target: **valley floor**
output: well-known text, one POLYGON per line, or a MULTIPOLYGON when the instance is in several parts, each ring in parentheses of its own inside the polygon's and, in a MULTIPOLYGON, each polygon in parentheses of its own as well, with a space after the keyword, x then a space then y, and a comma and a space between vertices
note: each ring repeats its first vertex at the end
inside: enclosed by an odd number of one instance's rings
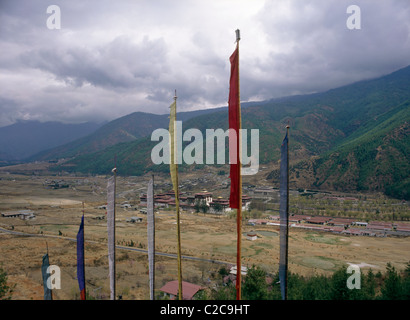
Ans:
MULTIPOLYGON (((13 299, 43 299, 41 272, 42 256, 48 251, 51 264, 59 266, 61 273, 61 289, 53 291, 54 299, 79 299, 78 285, 76 277, 76 238, 83 210, 85 218, 85 255, 87 290, 92 297, 99 299, 109 299, 106 210, 101 208, 106 202, 106 176, 85 177, 9 174, 2 172, 0 176, 0 213, 24 212, 33 214, 25 218, 0 216, 0 265, 7 274, 9 284, 15 285, 13 299)), ((303 275, 330 274, 344 264, 357 264, 364 270, 384 271, 387 263, 403 271, 410 260, 410 237, 379 237, 359 236, 292 227, 289 236, 289 271, 303 275)), ((149 176, 137 177, 118 177, 116 229, 117 253, 117 292, 124 299, 149 299, 148 282, 147 233, 146 216, 138 210, 140 194, 145 193, 149 176), (131 217, 142 217, 142 222, 129 222, 131 217), (121 207, 125 203, 131 204, 131 208, 121 207)), ((209 288, 221 284, 221 278, 218 272, 222 266, 228 267, 234 265, 236 260, 236 220, 231 214, 219 215, 183 212, 181 218, 182 255, 199 259, 182 259, 183 280, 209 288)), ((273 221, 271 217, 277 215, 277 207, 274 199, 255 198, 256 206, 246 213, 242 228, 243 234, 242 264, 249 267, 256 265, 273 274, 277 273, 279 260, 279 227, 274 224, 261 224, 251 219, 273 221), (257 233, 256 241, 247 240, 247 233, 257 233)), ((176 247, 176 218, 172 208, 163 208, 156 215, 156 252, 163 254, 156 257, 156 289, 177 278, 176 247)), ((215 195, 226 196, 228 191, 221 182, 227 178, 209 173, 194 187, 187 185, 193 178, 185 174, 186 192, 213 191, 215 195)), ((305 196, 293 198, 293 210, 299 215, 316 212, 318 216, 325 216, 326 209, 335 210, 334 206, 330 209, 320 203, 322 212, 302 209, 314 206, 305 196)), ((166 177, 157 176, 155 180, 156 189, 169 190, 170 185, 166 177)), ((402 216, 409 212, 408 204, 402 204, 402 216)), ((365 201, 370 203, 374 198, 368 194, 365 201)), ((400 225, 409 225, 408 221, 400 221, 400 225)), ((388 213, 380 212, 388 217, 388 213)))

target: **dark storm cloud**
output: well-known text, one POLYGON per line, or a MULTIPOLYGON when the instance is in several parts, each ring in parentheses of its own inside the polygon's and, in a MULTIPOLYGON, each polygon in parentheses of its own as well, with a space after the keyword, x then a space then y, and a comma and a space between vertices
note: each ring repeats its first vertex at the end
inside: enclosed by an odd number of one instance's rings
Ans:
POLYGON ((151 40, 144 38, 142 42, 135 44, 126 36, 121 36, 104 45, 91 48, 84 47, 48 48, 41 48, 37 50, 28 51, 21 55, 21 60, 27 67, 36 68, 50 73, 54 75, 58 78, 76 86, 81 86, 85 83, 110 89, 130 88, 139 86, 150 85, 152 81, 158 80, 160 74, 167 72, 166 59, 166 48, 163 40, 151 40))
POLYGON ((259 17, 270 42, 277 48, 283 47, 282 52, 273 53, 269 55, 268 60, 261 61, 255 68, 262 70, 269 66, 268 70, 273 73, 270 79, 272 91, 280 95, 287 91, 297 93, 320 91, 359 80, 383 75, 410 64, 409 54, 410 46, 410 2, 404 0, 398 1, 364 1, 360 0, 353 2, 361 8, 361 30, 349 30, 346 25, 346 21, 349 16, 346 12, 347 7, 353 3, 350 1, 296 0, 288 2, 279 10, 275 12, 275 2, 267 2, 265 10, 260 13, 259 17))
POLYGON ((241 28, 241 97, 243 101, 322 91, 359 80, 380 76, 410 64, 410 2, 406 0, 375 1, 371 0, 293 0, 273 1, 267 0, 179 1, 59 1, 52 1, 61 8, 61 30, 49 30, 45 24, 49 16, 45 11, 51 2, 43 0, 5 1, 0 1, 0 87, 0 126, 22 119, 73 121, 108 120, 136 111, 166 113, 177 88, 179 111, 226 105, 229 86, 229 57, 234 49, 234 29, 241 28), (350 4, 357 4, 361 10, 361 30, 349 30, 345 24, 349 14, 345 11, 350 4))

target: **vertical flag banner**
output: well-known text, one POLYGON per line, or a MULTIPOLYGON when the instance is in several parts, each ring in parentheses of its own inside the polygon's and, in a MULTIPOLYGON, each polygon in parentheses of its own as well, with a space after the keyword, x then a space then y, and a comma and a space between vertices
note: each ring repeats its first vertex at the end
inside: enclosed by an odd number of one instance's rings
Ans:
POLYGON ((179 194, 177 193, 178 189, 178 176, 177 153, 176 128, 176 96, 174 101, 170 107, 170 120, 169 124, 170 142, 170 172, 173 189, 175 193, 175 200, 178 209, 179 201, 179 194))
POLYGON ((81 300, 86 300, 86 291, 85 278, 84 247, 84 216, 83 214, 81 221, 80 227, 77 236, 77 277, 79 285, 80 292, 80 296, 81 300))
POLYGON ((279 273, 280 286, 282 298, 283 300, 287 300, 287 281, 288 259, 288 219, 289 197, 289 173, 288 138, 288 133, 287 133, 282 143, 281 148, 280 176, 280 209, 279 207, 280 215, 280 250, 279 273))
POLYGON ((181 248, 180 221, 179 198, 178 176, 177 155, 177 149, 178 141, 176 141, 176 101, 177 97, 175 92, 174 102, 170 105, 170 120, 169 124, 170 142, 170 173, 174 191, 175 195, 175 199, 177 220, 177 250, 178 272, 178 282, 179 286, 178 293, 179 299, 182 300, 182 283, 181 248))
POLYGON ((230 79, 229 97, 228 101, 229 123, 229 147, 230 169, 230 177, 231 181, 229 207, 237 209, 237 265, 236 288, 236 296, 237 300, 241 300, 241 227, 242 195, 241 184, 242 186, 241 173, 241 164, 240 160, 241 148, 240 142, 241 138, 240 134, 241 124, 240 93, 239 74, 239 49, 240 31, 236 29, 236 39, 237 45, 235 50, 230 57, 231 70, 230 79))
POLYGON ((110 299, 115 301, 115 191, 116 187, 115 175, 108 179, 107 188, 107 220, 108 242, 108 253, 109 267, 110 289, 110 299))
POLYGON ((153 192, 154 177, 152 176, 148 184, 147 197, 147 226, 148 248, 149 275, 150 300, 154 300, 155 273, 155 227, 154 204, 154 190, 153 192))
POLYGON ((239 89, 239 49, 238 45, 230 59, 231 66, 230 87, 228 104, 229 120, 229 148, 230 170, 231 187, 230 188, 230 208, 239 208, 240 180, 239 136, 240 126, 240 114, 239 89))
POLYGON ((47 272, 49 265, 49 257, 47 252, 43 257, 42 260, 42 266, 41 268, 43 281, 44 293, 44 300, 52 300, 52 291, 50 287, 49 289, 48 283, 48 279, 50 276, 51 275, 47 272))

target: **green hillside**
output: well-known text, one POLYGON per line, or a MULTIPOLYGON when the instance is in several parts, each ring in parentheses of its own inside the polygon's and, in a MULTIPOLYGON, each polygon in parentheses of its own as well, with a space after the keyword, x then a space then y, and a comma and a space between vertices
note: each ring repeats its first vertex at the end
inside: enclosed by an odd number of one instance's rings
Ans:
POLYGON ((141 112, 136 112, 134 113, 117 119, 108 123, 93 133, 87 136, 64 145, 45 151, 33 156, 30 160, 45 160, 59 158, 64 158, 76 156, 99 151, 104 149, 109 146, 119 143, 133 141, 139 138, 147 135, 158 127, 165 125, 166 117, 159 115, 150 114, 141 112))
MULTIPOLYGON (((290 124, 290 154, 292 166, 292 186, 352 191, 361 190, 382 191, 396 197, 407 198, 409 185, 409 144, 408 133, 410 90, 410 66, 384 77, 363 81, 322 93, 278 99, 254 103, 242 109, 242 128, 247 129, 259 129, 259 159, 261 164, 276 167, 280 152, 280 145, 285 133, 285 125, 290 124)), ((111 171, 115 155, 119 174, 130 175, 139 175, 151 170, 168 172, 167 165, 155 166, 151 160, 151 150, 158 142, 149 140, 151 131, 148 136, 136 139, 132 141, 114 145, 97 152, 78 156, 57 169, 87 173, 107 173, 111 171)), ((228 114, 226 108, 185 119, 178 114, 178 119, 183 120, 183 131, 193 127, 202 131, 205 138, 205 130, 221 128, 226 131, 228 124, 228 114)), ((275 184, 277 174, 274 170, 268 177, 275 184)), ((163 128, 167 128, 169 119, 167 117, 161 124, 163 128)))
MULTIPOLYGON (((142 112, 136 112, 114 120, 104 125, 93 133, 69 143, 41 152, 30 157, 27 161, 37 161, 61 158, 69 158, 100 151, 108 147, 113 146, 119 143, 135 141, 143 137, 149 136, 154 129, 168 127, 169 117, 167 114, 159 115, 142 112)), ((220 109, 214 109, 210 110, 203 110, 188 112, 183 112, 178 115, 181 120, 186 120, 209 112, 213 112, 220 109)))
POLYGON ((337 190, 361 190, 382 191, 393 196, 406 199, 410 199, 410 164, 409 160, 410 148, 409 132, 410 112, 410 100, 383 116, 384 120, 370 130, 357 137, 341 145, 331 152, 327 153, 315 162, 316 180, 313 185, 319 187, 324 184, 337 190))

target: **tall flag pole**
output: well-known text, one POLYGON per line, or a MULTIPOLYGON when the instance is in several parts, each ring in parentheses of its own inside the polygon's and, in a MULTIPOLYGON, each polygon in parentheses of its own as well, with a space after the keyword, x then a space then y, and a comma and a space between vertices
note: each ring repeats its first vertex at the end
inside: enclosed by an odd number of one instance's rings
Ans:
POLYGON ((115 174, 108 179, 107 188, 107 220, 108 242, 108 253, 109 267, 110 289, 110 300, 115 300, 116 291, 115 276, 116 271, 115 270, 115 210, 116 178, 116 174, 117 170, 116 167, 111 171, 115 174))
POLYGON ((154 300, 155 275, 155 227, 154 204, 154 193, 153 189, 154 183, 154 176, 153 174, 148 184, 147 197, 147 223, 148 251, 149 273, 150 300, 154 300))
POLYGON ((180 223, 179 196, 178 176, 177 153, 177 144, 175 130, 176 132, 176 99, 177 101, 176 89, 175 91, 174 101, 170 107, 170 121, 169 125, 170 141, 170 157, 171 155, 170 164, 170 171, 173 188, 175 195, 176 210, 177 220, 177 250, 178 272, 178 286, 179 284, 178 294, 179 300, 182 300, 183 295, 182 292, 182 277, 181 254, 181 246, 180 223))
POLYGON ((51 288, 49 288, 48 284, 50 275, 47 271, 49 264, 48 245, 47 246, 47 252, 42 258, 42 266, 41 268, 43 281, 44 293, 44 300, 53 300, 52 297, 52 292, 51 288))
POLYGON ((80 299, 82 300, 86 300, 86 295, 85 274, 85 266, 84 245, 84 211, 83 213, 79 230, 77 236, 77 277, 79 285, 80 293, 80 299))
POLYGON ((241 215, 242 207, 242 192, 241 163, 240 159, 241 149, 241 135, 240 137, 241 121, 240 94, 239 67, 239 50, 240 30, 236 29, 236 49, 230 57, 231 68, 229 96, 228 106, 229 112, 229 140, 230 172, 231 185, 230 194, 230 208, 237 208, 237 266, 236 289, 236 296, 237 300, 241 300, 241 229, 242 219, 241 215))
POLYGON ((287 132, 281 146, 280 178, 280 250, 279 277, 282 300, 287 300, 287 293, 288 259, 288 227, 289 205, 289 142, 288 138, 289 132, 289 125, 286 125, 287 132))

